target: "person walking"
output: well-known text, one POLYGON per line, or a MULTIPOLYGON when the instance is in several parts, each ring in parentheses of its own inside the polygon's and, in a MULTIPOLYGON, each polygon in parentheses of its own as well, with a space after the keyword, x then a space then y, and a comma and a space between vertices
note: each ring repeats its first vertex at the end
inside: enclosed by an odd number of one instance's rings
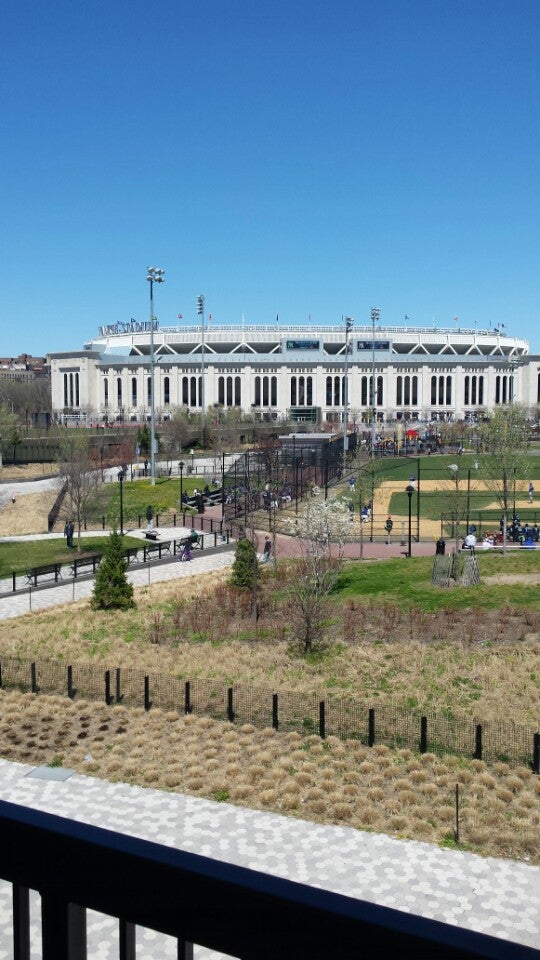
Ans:
POLYGON ((533 503, 534 491, 534 486, 532 482, 532 480, 529 484, 528 491, 528 499, 529 503, 533 503))
POLYGON ((261 559, 261 563, 268 563, 270 559, 272 544, 269 536, 267 536, 265 540, 263 551, 261 559))

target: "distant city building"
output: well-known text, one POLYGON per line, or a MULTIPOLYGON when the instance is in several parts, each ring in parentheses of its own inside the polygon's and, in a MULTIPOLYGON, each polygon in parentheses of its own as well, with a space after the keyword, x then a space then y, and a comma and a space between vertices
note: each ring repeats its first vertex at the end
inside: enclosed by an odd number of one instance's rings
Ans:
POLYGON ((38 377, 47 377, 50 373, 46 358, 42 357, 34 357, 27 354, 22 354, 15 358, 0 358, 0 378, 15 381, 25 381, 32 380, 38 377))
MULTIPOLYGON (((424 328, 412 326, 353 326, 348 335, 348 352, 344 325, 322 326, 290 326, 208 325, 202 341, 200 325, 157 327, 154 332, 155 409, 158 417, 168 417, 177 406, 199 413, 203 395, 207 410, 236 408, 270 419, 289 417, 297 421, 342 422, 345 399, 345 358, 347 362, 349 423, 370 422, 374 405, 376 422, 399 421, 473 420, 490 408, 516 401, 532 409, 540 403, 540 358, 531 356, 527 340, 505 334, 502 329, 424 328), (204 370, 204 391, 200 386, 204 370)), ((111 420, 143 420, 149 412, 151 397, 151 334, 148 323, 101 326, 98 337, 87 342, 81 351, 49 354, 53 412, 111 420)))

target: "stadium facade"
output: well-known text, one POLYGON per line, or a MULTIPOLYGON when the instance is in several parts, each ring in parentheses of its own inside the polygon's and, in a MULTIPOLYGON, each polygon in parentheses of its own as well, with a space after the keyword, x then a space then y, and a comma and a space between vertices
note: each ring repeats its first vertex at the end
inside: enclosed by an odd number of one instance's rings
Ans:
POLYGON ((342 422, 345 399, 345 376, 348 384, 349 418, 354 422, 370 422, 374 405, 377 422, 428 420, 473 420, 490 408, 514 402, 524 404, 535 417, 540 399, 540 357, 530 356, 528 342, 499 330, 377 325, 355 326, 346 333, 346 324, 330 326, 239 325, 186 325, 167 327, 133 322, 100 327, 98 336, 86 343, 81 351, 50 354, 53 413, 102 420, 144 420, 150 408, 153 365, 156 417, 167 418, 178 405, 200 413, 202 399, 206 410, 239 408, 267 420, 288 417, 298 421, 342 422))

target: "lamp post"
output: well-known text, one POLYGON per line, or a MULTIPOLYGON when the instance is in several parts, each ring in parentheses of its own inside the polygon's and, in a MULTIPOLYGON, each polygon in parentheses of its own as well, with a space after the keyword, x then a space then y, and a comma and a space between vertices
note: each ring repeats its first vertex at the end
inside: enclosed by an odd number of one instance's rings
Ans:
POLYGON ((412 554, 412 497, 415 491, 415 487, 411 484, 406 487, 406 491, 408 496, 408 548, 407 557, 411 558, 412 554))
POLYGON ((164 282, 164 270, 159 268, 149 267, 147 271, 147 280, 150 285, 150 380, 151 396, 150 401, 151 423, 151 484, 155 485, 156 476, 155 465, 155 448, 156 444, 155 437, 155 368, 154 341, 154 320, 153 297, 153 287, 154 283, 160 283, 164 282))
POLYGON ((375 371, 375 324, 380 320, 380 308, 374 306, 371 310, 372 334, 372 371, 371 402, 371 458, 373 459, 375 452, 376 416, 376 394, 375 371))
MULTIPOLYGON (((469 525, 470 503, 471 477, 471 467, 469 467, 467 471, 467 489, 466 512, 466 534, 470 533, 469 532, 469 525)), ((476 459, 473 464, 475 471, 478 471, 479 463, 476 459)))
POLYGON ((455 540, 455 552, 458 553, 459 527, 458 517, 459 511, 459 465, 456 463, 446 465, 452 474, 455 486, 455 508, 453 518, 453 523, 454 527, 453 532, 455 540))
POLYGON ((200 294, 197 298, 197 312, 200 318, 201 330, 201 387, 200 391, 201 413, 201 445, 204 449, 205 441, 205 356, 204 333, 205 311, 205 296, 200 294))
POLYGON ((349 345, 349 335, 352 329, 353 321, 352 317, 345 317, 345 364, 343 394, 343 472, 345 472, 348 447, 348 436, 347 432, 348 426, 348 407, 349 403, 348 394, 348 367, 349 345))
POLYGON ((183 460, 179 461, 180 483, 180 512, 182 512, 183 506, 183 472, 185 464, 183 460))
POLYGON ((123 529, 123 483, 125 476, 124 472, 121 468, 118 473, 118 479, 120 486, 120 534, 122 537, 124 532, 123 529))
POLYGON ((194 449, 192 448, 190 449, 191 465, 191 471, 193 474, 194 468, 194 449))

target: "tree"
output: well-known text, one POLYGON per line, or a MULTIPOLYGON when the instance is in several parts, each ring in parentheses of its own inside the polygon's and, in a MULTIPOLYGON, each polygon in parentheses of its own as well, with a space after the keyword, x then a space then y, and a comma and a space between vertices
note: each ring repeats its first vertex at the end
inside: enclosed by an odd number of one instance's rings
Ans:
POLYGON ((189 420, 189 413, 186 407, 181 407, 174 410, 169 420, 164 422, 162 426, 164 445, 168 457, 173 458, 173 456, 181 457, 183 449, 189 444, 192 433, 189 420))
POLYGON ((481 474, 488 488, 496 498, 502 510, 503 553, 505 551, 508 514, 511 501, 515 502, 516 483, 526 480, 528 469, 529 427, 525 410, 521 405, 511 404, 509 406, 496 408, 490 415, 488 421, 478 429, 483 452, 488 455, 481 458, 481 474))
POLYGON ((95 579, 91 603, 92 609, 128 609, 134 607, 133 588, 126 575, 127 563, 123 551, 123 538, 115 531, 110 534, 103 558, 98 568, 95 579))
POLYGON ((148 426, 145 424, 137 430, 137 446, 139 447, 141 455, 150 456, 151 438, 151 432, 148 426))
POLYGON ((243 538, 238 541, 235 553, 235 559, 233 563, 230 583, 234 586, 244 589, 252 589, 260 577, 260 568, 255 548, 252 542, 246 538, 243 538))
POLYGON ((70 519, 75 523, 77 530, 77 548, 80 552, 81 531, 84 519, 99 500, 100 471, 96 468, 91 438, 85 431, 72 431, 62 439, 59 461, 59 490, 65 489, 61 514, 65 520, 70 519))
POLYGON ((252 541, 244 537, 237 542, 237 544, 230 582, 232 586, 239 588, 251 594, 251 610, 253 618, 258 620, 258 584, 261 574, 260 566, 255 547, 252 541))
POLYGON ((321 638, 327 613, 328 597, 337 580, 341 568, 344 543, 349 523, 348 510, 342 502, 337 500, 325 500, 318 488, 314 488, 313 495, 305 504, 300 516, 291 522, 300 541, 301 557, 295 562, 288 593, 288 604, 289 622, 303 653, 309 653, 321 638))
POLYGON ((21 440, 19 429, 19 416, 10 409, 7 404, 3 404, 0 408, 0 465, 1 463, 1 456, 12 453, 21 440))

